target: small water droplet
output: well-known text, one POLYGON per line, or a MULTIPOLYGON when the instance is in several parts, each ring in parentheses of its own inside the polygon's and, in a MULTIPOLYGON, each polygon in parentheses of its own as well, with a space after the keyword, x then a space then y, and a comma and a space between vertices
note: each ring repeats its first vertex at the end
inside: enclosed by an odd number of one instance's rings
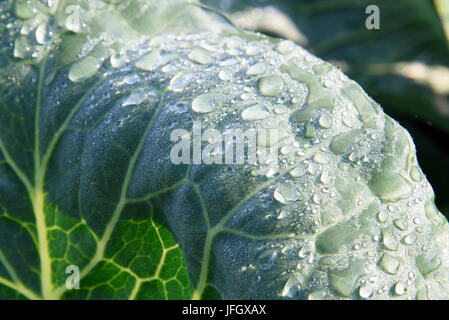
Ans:
POLYGON ((133 92, 123 101, 122 106, 138 105, 142 103, 145 99, 146 98, 146 94, 143 92, 133 92))

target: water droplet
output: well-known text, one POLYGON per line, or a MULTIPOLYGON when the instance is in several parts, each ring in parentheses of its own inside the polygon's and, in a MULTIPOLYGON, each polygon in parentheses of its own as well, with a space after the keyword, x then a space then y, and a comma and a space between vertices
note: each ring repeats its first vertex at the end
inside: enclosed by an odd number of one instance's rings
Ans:
POLYGON ((367 285, 362 285, 359 289, 359 296, 364 299, 367 299, 371 297, 373 293, 373 291, 371 287, 367 285))
POLYGON ((289 40, 284 40, 280 42, 277 47, 276 50, 280 52, 280 53, 287 54, 291 52, 295 49, 295 45, 293 41, 289 40))
POLYGON ((282 291, 281 296, 283 297, 287 297, 292 299, 298 294, 301 289, 301 279, 299 274, 292 274, 286 282, 282 291))
POLYGON ((306 258, 311 254, 311 250, 309 246, 306 244, 302 246, 298 252, 298 257, 302 258, 302 259, 306 258))
POLYGON ((329 157, 326 155, 322 153, 316 153, 313 157, 313 161, 319 164, 325 164, 329 163, 329 157))
POLYGON ((300 166, 297 167, 290 171, 290 175, 295 178, 301 177, 301 176, 305 175, 306 172, 304 167, 300 166))
POLYGON ((219 65, 222 66, 230 66, 235 64, 239 62, 234 58, 228 58, 230 59, 223 60, 219 62, 219 65))
POLYGON ((266 271, 267 270, 271 269, 275 262, 278 256, 278 251, 274 249, 270 249, 262 251, 259 255, 257 259, 259 263, 261 269, 266 271))
POLYGON ((187 111, 187 105, 186 107, 185 103, 179 102, 175 102, 177 103, 172 103, 168 105, 168 109, 172 112, 177 113, 183 113, 187 111))
POLYGON ((71 81, 76 82, 81 82, 91 77, 97 73, 101 65, 95 57, 88 56, 73 64, 70 68, 68 76, 71 81))
POLYGON ((45 23, 41 23, 36 29, 35 33, 36 41, 40 44, 45 44, 46 42, 47 28, 47 24, 45 23))
POLYGON ((331 128, 332 124, 332 117, 328 114, 324 114, 319 118, 318 122, 320 126, 327 129, 331 128))
POLYGON ((410 172, 410 176, 413 180, 417 182, 421 181, 422 178, 419 168, 415 167, 413 167, 410 172))
POLYGON ((395 257, 388 254, 384 254, 381 259, 379 263, 380 268, 384 271, 390 274, 396 274, 400 266, 400 261, 395 257))
POLYGON ((284 84, 283 80, 280 77, 273 75, 269 76, 267 76, 260 79, 259 82, 259 89, 261 93, 262 94, 266 96, 275 96, 279 95, 283 88, 284 84))
POLYGON ((405 284, 401 281, 400 281, 396 283, 394 289, 395 294, 399 295, 400 296, 404 294, 405 294, 406 290, 406 288, 405 284))
POLYGON ((278 114, 283 114, 287 112, 288 112, 289 109, 286 107, 282 105, 276 105, 274 109, 275 113, 278 114))
POLYGON ((383 230, 382 233, 383 244, 386 249, 392 251, 396 251, 398 248, 398 243, 395 238, 391 231, 392 230, 385 229, 387 230, 383 230))
POLYGON ((28 50, 28 44, 26 38, 22 37, 18 37, 20 38, 15 39, 14 44, 14 50, 13 54, 15 58, 20 58, 22 59, 26 57, 28 50))
POLYGON ((413 233, 412 233, 408 235, 403 238, 403 242, 408 245, 410 245, 416 242, 417 238, 415 234, 413 233))
POLYGON ((283 204, 287 204, 291 202, 296 201, 300 199, 300 194, 295 186, 289 183, 280 183, 276 188, 274 192, 274 197, 275 199, 283 204))
POLYGON ((262 50, 263 49, 259 46, 255 45, 249 45, 246 50, 246 54, 250 56, 254 56, 260 54, 262 50))
POLYGON ((171 79, 169 89, 176 92, 182 91, 185 88, 187 84, 189 84, 193 77, 193 73, 186 73, 180 72, 175 76, 171 79))
POLYGON ((135 84, 139 79, 139 77, 135 74, 129 74, 131 75, 127 75, 122 79, 123 83, 130 85, 135 84))
POLYGON ((213 59, 209 52, 203 49, 198 48, 193 50, 192 50, 188 56, 189 59, 197 63, 205 65, 211 64, 213 61, 213 59))
POLYGON ((393 222, 396 227, 400 230, 402 231, 406 231, 408 228, 408 224, 406 220, 407 219, 401 218, 399 219, 395 219, 393 222))
POLYGON ((224 81, 231 81, 233 79, 233 75, 232 71, 226 70, 221 70, 218 75, 219 79, 220 79, 224 81))
POLYGON ((122 106, 138 105, 142 103, 145 99, 146 98, 146 94, 143 92, 133 92, 123 101, 122 106))
POLYGON ((257 104, 249 107, 244 110, 241 115, 243 120, 248 121, 253 121, 262 120, 267 118, 271 115, 270 114, 267 109, 264 106, 257 104))
POLYGON ((140 58, 134 65, 138 68, 147 71, 153 71, 162 66, 163 66, 169 62, 179 58, 178 54, 172 53, 164 53, 160 50, 155 50, 140 58))
POLYGON ((259 62, 250 67, 246 72, 247 75, 259 75, 264 73, 266 69, 265 63, 259 62))
POLYGON ((213 111, 215 108, 215 103, 213 95, 211 93, 207 93, 199 96, 192 101, 192 110, 198 113, 207 113, 213 111))
POLYGON ((328 171, 324 171, 320 176, 320 182, 325 185, 328 185, 332 183, 332 177, 329 173, 328 171))
POLYGON ((128 59, 126 55, 112 55, 110 58, 110 62, 113 68, 120 68, 124 66, 128 61, 128 59))

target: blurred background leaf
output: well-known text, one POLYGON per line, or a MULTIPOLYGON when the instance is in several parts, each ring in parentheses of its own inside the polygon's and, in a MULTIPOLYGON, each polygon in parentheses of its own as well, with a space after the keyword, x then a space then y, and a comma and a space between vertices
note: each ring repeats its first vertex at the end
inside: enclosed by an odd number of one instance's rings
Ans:
POLYGON ((393 117, 409 130, 415 141, 418 153, 418 159, 436 193, 436 202, 440 210, 449 218, 449 142, 449 71, 449 0, 292 0, 202 0, 205 5, 227 12, 230 19, 243 28, 293 40, 318 56, 338 66, 349 76, 361 84, 370 95, 383 106, 386 113, 393 117), (368 5, 377 5, 380 10, 380 29, 367 30, 365 22, 369 15, 364 12, 368 5))

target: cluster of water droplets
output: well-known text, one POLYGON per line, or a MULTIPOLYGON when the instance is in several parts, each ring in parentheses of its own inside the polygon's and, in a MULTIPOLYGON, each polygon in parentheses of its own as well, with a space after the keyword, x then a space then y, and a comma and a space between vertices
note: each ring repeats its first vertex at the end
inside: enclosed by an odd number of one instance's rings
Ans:
MULTIPOLYGON (((363 90, 332 66, 314 57, 290 41, 274 42, 265 38, 248 40, 235 35, 225 36, 213 33, 203 33, 184 35, 165 35, 151 38, 139 37, 117 50, 112 48, 115 39, 106 32, 87 39, 74 60, 69 63, 67 77, 74 83, 85 82, 97 75, 105 61, 110 69, 103 75, 111 79, 112 94, 122 95, 121 104, 132 115, 132 110, 156 95, 142 87, 132 90, 134 84, 154 79, 170 98, 166 109, 179 117, 180 124, 186 112, 201 121, 205 129, 277 130, 274 138, 267 135, 257 141, 262 148, 277 151, 277 158, 246 166, 255 181, 260 178, 273 179, 272 187, 262 197, 273 199, 274 204, 267 209, 276 213, 276 224, 294 226, 295 230, 285 239, 274 240, 256 251, 254 264, 242 267, 242 272, 257 272, 261 278, 272 272, 282 270, 276 276, 283 285, 278 294, 286 298, 385 298, 389 297, 420 298, 438 298, 445 294, 443 287, 437 279, 440 273, 447 274, 448 256, 441 253, 448 241, 432 241, 447 226, 433 204, 431 188, 417 164, 411 139, 394 122, 386 118, 379 107, 364 94, 363 90)), ((19 20, 2 4, 0 31, 8 35, 13 58, 39 62, 53 33, 50 15, 37 10, 30 0, 15 10, 19 20)), ((75 26, 65 25, 74 33, 81 32, 75 26)), ((123 127, 129 116, 120 120, 118 127, 123 127)), ((51 9, 56 5, 50 0, 47 7, 51 9)))

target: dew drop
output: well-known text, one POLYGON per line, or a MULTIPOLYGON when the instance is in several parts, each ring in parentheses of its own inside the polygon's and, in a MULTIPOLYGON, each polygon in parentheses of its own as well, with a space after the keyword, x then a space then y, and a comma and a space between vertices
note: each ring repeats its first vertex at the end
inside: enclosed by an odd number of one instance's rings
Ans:
POLYGON ((275 96, 279 95, 283 88, 284 84, 283 80, 280 77, 273 75, 269 76, 267 76, 260 79, 259 82, 259 89, 261 93, 262 94, 266 96, 275 96))
POLYGON ((145 55, 138 60, 135 64, 136 67, 143 70, 148 71, 153 71, 162 66, 163 66, 169 62, 179 58, 178 54, 172 53, 163 53, 159 50, 155 50, 145 55))
POLYGON ((246 50, 246 54, 250 56, 254 56, 260 54, 262 50, 263 49, 259 46, 255 45, 249 45, 246 50))
POLYGON ((324 154, 320 153, 316 153, 313 157, 313 161, 319 164, 325 164, 329 163, 329 157, 324 154))
POLYGON ((261 269, 266 271, 267 270, 271 269, 275 262, 278 256, 278 251, 274 249, 267 249, 269 250, 262 251, 259 255, 257 259, 259 263, 261 269))
POLYGON ((138 105, 142 103, 145 100, 146 96, 144 92, 133 92, 123 101, 122 106, 138 105))
POLYGON ((289 183, 280 183, 276 188, 274 192, 274 198, 278 201, 283 204, 287 204, 291 202, 296 201, 300 199, 300 194, 297 189, 296 187, 289 183))
POLYGON ((301 289, 301 286, 300 275, 292 274, 286 282, 282 291, 281 295, 282 297, 286 297, 292 299, 298 294, 301 289))
POLYGON ((209 52, 203 49, 197 48, 190 52, 190 53, 188 56, 189 59, 195 62, 200 64, 207 65, 211 64, 213 61, 213 59, 209 52))
POLYGON ((233 78, 233 73, 231 71, 227 70, 221 70, 218 75, 219 79, 220 79, 224 81, 231 81, 233 78))
POLYGON ((35 33, 36 41, 40 44, 44 44, 46 43, 46 39, 47 27, 46 23, 41 23, 36 29, 35 33))
POLYGON ((284 40, 280 42, 276 48, 276 50, 280 52, 280 53, 287 54, 291 52, 295 49, 295 45, 293 41, 289 40, 284 40))
POLYGON ((91 77, 97 73, 101 65, 95 57, 88 56, 73 64, 70 68, 68 76, 71 81, 76 82, 81 82, 91 77))
POLYGON ((28 44, 25 38, 19 37, 21 38, 17 38, 14 42, 14 50, 13 54, 15 58, 20 58, 22 59, 26 57, 28 50, 28 44))
POLYGON ((396 283, 394 289, 395 294, 400 295, 398 296, 404 295, 406 291, 406 287, 404 283, 401 281, 400 281, 396 283))
POLYGON ((413 233, 412 233, 408 235, 403 238, 403 242, 407 245, 410 245, 416 242, 417 238, 415 234, 413 233))
POLYGON ((328 185, 332 183, 332 178, 328 171, 324 171, 320 176, 320 182, 325 185, 328 185))
POLYGON ((417 167, 414 167, 411 169, 410 176, 413 180, 417 182, 421 181, 422 177, 420 171, 417 167))
POLYGON ((332 124, 332 117, 328 114, 324 114, 319 118, 318 122, 320 126, 327 129, 331 128, 332 124))
POLYGON ((130 85, 135 84, 139 79, 139 77, 135 74, 129 74, 131 75, 127 75, 122 79, 123 83, 130 85))
POLYGON ((304 167, 300 166, 297 167, 290 171, 290 175, 295 178, 298 178, 305 175, 306 172, 304 167))
POLYGON ((198 113, 205 113, 212 112, 215 108, 215 103, 213 95, 211 93, 207 93, 199 96, 192 101, 192 110, 198 113))
POLYGON ((259 62, 250 67, 246 72, 247 75, 259 75, 264 73, 266 69, 265 63, 259 62))
POLYGON ((298 252, 298 257, 302 258, 302 259, 306 258, 311 254, 311 250, 309 246, 306 244, 303 246, 302 246, 298 252))
POLYGON ((173 91, 178 92, 182 91, 185 87, 189 84, 193 77, 193 73, 186 73, 180 72, 175 76, 171 79, 169 88, 173 91))
POLYGON ((364 299, 367 299, 371 297, 373 293, 373 291, 371 287, 367 285, 362 285, 359 289, 359 296, 364 299))
POLYGON ((241 115, 243 120, 248 121, 253 121, 262 120, 267 118, 271 115, 270 114, 267 109, 264 106, 257 104, 249 107, 244 110, 241 115))

